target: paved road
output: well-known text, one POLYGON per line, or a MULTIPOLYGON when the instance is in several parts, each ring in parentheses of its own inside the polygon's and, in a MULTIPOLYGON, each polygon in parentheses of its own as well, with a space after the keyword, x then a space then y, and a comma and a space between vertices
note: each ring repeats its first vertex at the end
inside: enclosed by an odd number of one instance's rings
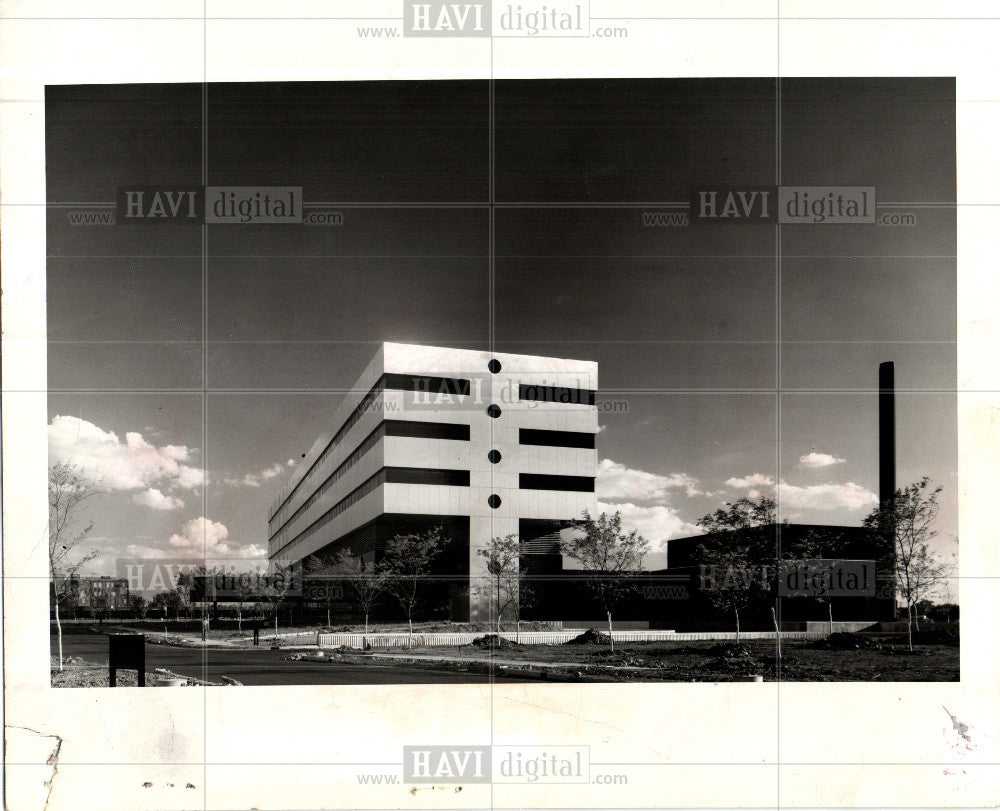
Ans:
MULTIPOLYGON (((266 649, 199 649, 147 644, 146 649, 147 674, 158 668, 164 668, 181 675, 218 682, 223 674, 247 685, 379 684, 489 683, 490 677, 486 674, 458 673, 442 668, 375 663, 356 665, 324 661, 289 661, 285 659, 291 652, 266 649)), ((108 646, 105 635, 89 634, 64 634, 63 643, 64 656, 79 656, 88 662, 106 663, 108 646)), ((52 636, 52 652, 57 653, 57 641, 52 636)))

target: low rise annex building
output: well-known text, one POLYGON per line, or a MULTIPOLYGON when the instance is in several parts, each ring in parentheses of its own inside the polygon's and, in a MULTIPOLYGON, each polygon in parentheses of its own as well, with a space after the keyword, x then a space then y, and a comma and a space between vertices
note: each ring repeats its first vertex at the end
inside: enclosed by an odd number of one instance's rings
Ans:
POLYGON ((423 599, 452 621, 491 620, 489 576, 481 550, 489 548, 493 538, 517 535, 523 550, 552 548, 559 532, 586 510, 596 513, 597 362, 384 342, 335 413, 327 429, 301 461, 268 515, 269 558, 273 564, 300 567, 308 557, 335 552, 373 562, 393 536, 442 526, 450 546, 437 560, 423 599))

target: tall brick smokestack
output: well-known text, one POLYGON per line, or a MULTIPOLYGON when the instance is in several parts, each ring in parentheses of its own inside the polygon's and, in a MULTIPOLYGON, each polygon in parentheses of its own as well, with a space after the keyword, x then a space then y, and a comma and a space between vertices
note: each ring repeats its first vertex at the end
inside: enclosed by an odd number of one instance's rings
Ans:
POLYGON ((896 451, 894 363, 890 361, 879 364, 879 424, 878 433, 879 455, 879 503, 884 504, 893 498, 896 488, 896 451))

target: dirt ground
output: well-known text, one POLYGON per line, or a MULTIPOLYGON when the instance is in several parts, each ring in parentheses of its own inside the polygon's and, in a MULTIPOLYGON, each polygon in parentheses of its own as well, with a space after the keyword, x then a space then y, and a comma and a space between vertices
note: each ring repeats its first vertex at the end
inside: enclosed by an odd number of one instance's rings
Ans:
MULTIPOLYGON (((57 657, 51 658, 51 686, 58 688, 93 687, 110 687, 108 668, 106 664, 97 664, 73 656, 65 658, 63 669, 59 670, 57 657)), ((136 670, 124 669, 116 673, 116 686, 127 687, 138 687, 138 674, 136 670)), ((161 674, 146 672, 146 687, 154 687, 161 685, 161 674)), ((194 686, 191 681, 187 686, 194 686)))
MULTIPOLYGON (((71 664, 65 665, 62 671, 58 671, 58 664, 54 663, 52 667, 51 678, 52 687, 109 687, 109 675, 107 666, 102 666, 86 664, 71 664)), ((118 686, 138 687, 137 674, 135 670, 121 670, 116 675, 116 682, 118 686)), ((147 685, 152 684, 147 673, 147 685)))
POLYGON ((412 648, 413 653, 482 662, 498 659, 511 661, 569 663, 592 673, 594 668, 611 665, 643 668, 643 672, 627 671, 613 674, 615 679, 630 680, 638 678, 671 681, 729 681, 752 675, 762 675, 765 680, 806 681, 959 681, 959 647, 946 645, 921 645, 911 654, 904 644, 882 643, 842 648, 814 642, 783 642, 780 664, 774 642, 755 642, 741 644, 710 642, 664 644, 659 642, 618 644, 613 654, 608 646, 599 644, 507 646, 496 652, 473 646, 412 648))

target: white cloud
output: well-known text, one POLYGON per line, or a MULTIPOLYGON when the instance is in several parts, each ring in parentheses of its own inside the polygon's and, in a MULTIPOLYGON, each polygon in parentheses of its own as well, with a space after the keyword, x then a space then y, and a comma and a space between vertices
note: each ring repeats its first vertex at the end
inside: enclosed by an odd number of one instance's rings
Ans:
POLYGON ((630 503, 610 503, 598 502, 598 511, 612 514, 617 511, 621 511, 623 527, 626 531, 636 530, 645 538, 650 541, 650 553, 655 554, 663 552, 667 540, 702 533, 701 528, 682 519, 675 508, 664 505, 643 506, 630 503))
POLYGON ((822 468, 846 462, 845 459, 836 457, 829 454, 815 452, 811 452, 800 457, 799 462, 800 466, 811 469, 822 468))
POLYGON ((773 486, 774 482, 773 477, 765 474, 755 473, 748 476, 740 478, 731 478, 725 481, 725 486, 736 489, 744 489, 752 487, 773 486))
POLYGON ((876 494, 864 487, 853 482, 841 483, 829 483, 804 486, 792 485, 783 479, 776 488, 773 478, 764 474, 755 473, 743 478, 732 478, 726 481, 727 486, 736 489, 748 489, 747 495, 754 500, 765 495, 778 498, 782 514, 792 517, 792 510, 817 510, 821 511, 842 510, 859 510, 874 507, 878 502, 876 494))
POLYGON ((602 459, 598 466, 596 485, 597 496, 605 501, 622 502, 660 500, 665 499, 671 490, 683 489, 689 497, 702 494, 698 487, 698 481, 689 475, 676 473, 666 476, 626 467, 609 459, 602 459))
POLYGON ((133 496, 133 500, 137 503, 155 510, 169 510, 178 509, 184 506, 184 500, 162 493, 158 488, 150 488, 133 496))
POLYGON ((201 548, 222 542, 228 537, 228 529, 224 524, 202 517, 189 521, 185 523, 181 533, 172 535, 168 543, 174 547, 190 547, 197 546, 201 548))
MULTIPOLYGON (((187 490, 196 488, 206 483, 203 470, 186 463, 192 461, 192 450, 184 446, 171 445, 157 446, 150 443, 139 432, 126 432, 124 442, 113 431, 104 431, 92 423, 76 417, 56 415, 48 426, 49 453, 51 460, 78 465, 105 489, 113 491, 147 491, 135 497, 138 503, 144 503, 157 509, 167 509, 164 492, 173 488, 187 490), (161 498, 153 494, 154 489, 161 498)), ((180 507, 180 499, 174 499, 180 507)))
POLYGON ((790 507, 796 506, 802 509, 825 510, 845 509, 850 510, 859 510, 873 507, 879 502, 876 494, 860 485, 850 482, 843 484, 823 484, 800 487, 782 481, 779 490, 779 500, 790 507))
MULTIPOLYGON (((242 486, 258 488, 266 481, 283 474, 286 468, 280 463, 275 464, 261 471, 252 473, 245 474, 242 478, 231 477, 227 477, 223 480, 225 484, 236 486, 242 486)), ((292 464, 294 460, 289 460, 288 464, 292 464)))
POLYGON ((169 550, 159 550, 161 557, 179 556, 183 557, 253 559, 265 557, 268 551, 262 546, 255 544, 240 545, 230 542, 228 529, 224 524, 202 517, 186 522, 179 533, 173 534, 168 541, 169 550))
POLYGON ((261 472, 261 476, 266 480, 282 474, 284 471, 283 466, 279 463, 275 463, 275 464, 261 472))

